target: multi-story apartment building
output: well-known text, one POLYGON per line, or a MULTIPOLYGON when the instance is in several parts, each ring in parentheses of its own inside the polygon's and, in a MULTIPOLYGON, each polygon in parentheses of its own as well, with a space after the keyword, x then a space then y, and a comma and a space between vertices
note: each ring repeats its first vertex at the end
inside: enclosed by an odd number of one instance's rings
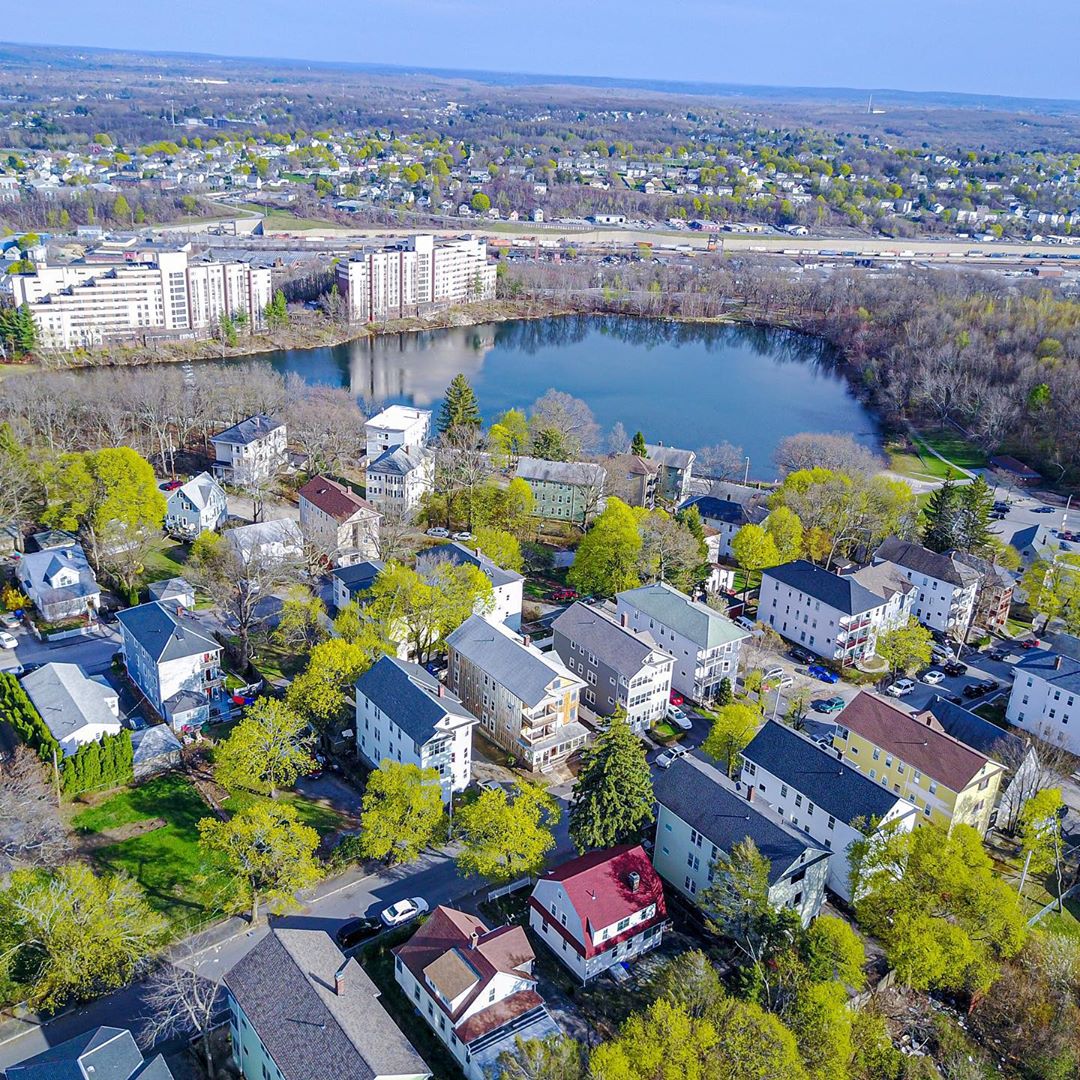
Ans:
POLYGON ((818 913, 823 902, 831 853, 789 822, 763 800, 753 798, 756 788, 747 789, 745 798, 735 783, 713 766, 694 756, 683 756, 658 776, 653 786, 658 808, 653 863, 658 874, 692 902, 713 883, 718 860, 729 857, 736 844, 750 839, 768 862, 768 899, 773 908, 790 908, 798 913, 805 927, 818 913))
POLYGON ((399 447, 411 454, 418 454, 427 446, 431 425, 431 411, 399 405, 391 405, 364 423, 367 458, 373 460, 388 450, 399 447))
POLYGON ((955 559, 979 573, 980 581, 975 601, 972 625, 992 634, 1005 634, 1016 584, 1014 577, 1009 571, 991 561, 970 553, 958 552, 955 559))
POLYGON ((156 334, 171 336, 201 336, 215 327, 222 316, 244 315, 253 327, 263 326, 265 309, 271 298, 271 269, 211 260, 192 262, 186 250, 134 253, 140 261, 82 262, 51 266, 40 263, 34 275, 14 275, 8 280, 15 304, 27 304, 35 317, 42 345, 47 348, 94 347, 106 341, 156 334))
POLYGON ((629 725, 636 733, 643 733, 664 717, 670 694, 674 658, 657 646, 650 633, 630 628, 628 612, 616 617, 599 607, 575 603, 559 615, 552 624, 554 649, 566 667, 586 681, 583 696, 585 706, 597 716, 610 717, 619 707, 625 711, 629 725))
POLYGON ((436 562, 445 561, 457 566, 469 565, 481 570, 492 584, 492 602, 490 607, 482 600, 477 602, 476 613, 492 621, 502 623, 517 632, 521 625, 524 579, 520 573, 501 568, 478 548, 470 548, 461 542, 450 542, 426 550, 419 556, 423 566, 427 567, 436 562))
POLYGON ((560 763, 585 744, 587 731, 577 718, 580 692, 586 684, 559 662, 541 653, 527 639, 522 640, 507 628, 474 614, 448 636, 448 685, 480 723, 480 730, 488 739, 523 762, 530 769, 544 771, 560 763))
POLYGON ((910 831, 919 812, 910 802, 844 761, 836 754, 783 724, 770 720, 761 728, 742 753, 743 763, 738 789, 747 794, 754 787, 754 797, 768 802, 785 820, 837 856, 831 859, 826 885, 844 901, 851 901, 850 872, 850 850, 853 844, 888 827, 910 831))
POLYGON ((377 768, 384 759, 434 769, 439 775, 444 801, 468 786, 471 776, 471 732, 478 719, 462 705, 460 700, 421 666, 385 655, 361 675, 356 684, 356 739, 358 754, 370 765, 377 768))
POLYGON ((959 642, 963 639, 972 620, 982 578, 981 572, 960 559, 956 552, 936 553, 916 543, 891 537, 878 547, 873 556, 874 564, 892 563, 918 588, 911 613, 923 625, 946 634, 959 642))
POLYGON ((802 559, 763 570, 759 594, 758 617, 787 639, 803 646, 817 655, 844 665, 854 664, 875 654, 878 634, 908 622, 915 589, 885 568, 870 567, 853 574, 836 574, 802 559))
POLYGON ((681 504, 689 494, 694 462, 696 458, 695 452, 657 444, 646 444, 648 460, 656 465, 658 470, 655 498, 670 506, 681 504))
POLYGON ((1080 660, 1048 650, 1035 650, 1027 654, 1014 670, 1015 676, 1005 716, 1009 722, 1049 742, 1063 747, 1073 754, 1080 755, 1080 660))
POLYGON ((365 471, 367 499, 381 512, 397 517, 407 517, 415 510, 424 494, 431 489, 433 477, 433 462, 426 448, 431 422, 431 412, 394 404, 365 423, 367 465, 365 471))
POLYGON ((524 456, 518 459, 516 476, 528 482, 535 499, 534 516, 552 520, 566 521, 584 527, 600 507, 607 473, 601 465, 584 462, 556 462, 524 456))
POLYGON ((717 537, 716 558, 731 558, 731 543, 739 529, 749 523, 760 524, 768 517, 767 508, 760 506, 749 500, 745 501, 708 495, 693 498, 684 503, 682 508, 696 507, 706 528, 715 531, 717 537))
POLYGON ((373 505, 344 485, 324 476, 316 476, 298 491, 300 527, 305 543, 325 554, 334 567, 347 566, 377 556, 378 550, 380 513, 373 505))
POLYGON ((625 614, 629 628, 652 636, 658 648, 674 657, 671 685, 673 689, 699 702, 715 696, 724 678, 734 679, 737 672, 741 642, 751 635, 720 613, 689 597, 665 583, 659 582, 618 594, 616 598, 616 614, 620 619, 625 614))
POLYGON ((845 761, 865 772, 873 780, 907 800, 920 811, 919 822, 929 822, 950 830, 954 824, 968 824, 984 835, 989 827, 1004 772, 1002 765, 950 735, 929 711, 917 717, 871 692, 860 692, 838 716, 832 743, 845 761))
POLYGON ((238 486, 256 485, 273 478, 286 464, 287 429, 284 423, 264 415, 253 415, 210 438, 215 450, 215 460, 212 467, 215 477, 238 486))
POLYGON ((431 235, 416 235, 383 247, 355 252, 337 267, 337 286, 347 303, 350 321, 376 322, 416 315, 440 306, 491 299, 495 297, 496 267, 487 261, 486 246, 482 240, 467 236, 451 239, 437 239, 431 235))

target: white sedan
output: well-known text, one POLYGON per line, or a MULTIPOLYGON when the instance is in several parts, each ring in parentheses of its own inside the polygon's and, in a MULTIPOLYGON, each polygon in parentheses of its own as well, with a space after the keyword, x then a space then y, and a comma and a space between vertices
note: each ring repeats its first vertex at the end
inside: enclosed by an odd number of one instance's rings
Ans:
POLYGON ((429 910, 429 904, 421 897, 415 897, 399 901, 383 910, 380 916, 383 923, 388 926, 400 925, 408 922, 429 910))
POLYGON ((935 686, 940 684, 944 679, 944 673, 936 669, 931 669, 922 675, 921 681, 929 685, 935 686))
POLYGON ((15 650, 18 646, 18 641, 12 634, 5 630, 0 630, 0 648, 7 650, 15 650))

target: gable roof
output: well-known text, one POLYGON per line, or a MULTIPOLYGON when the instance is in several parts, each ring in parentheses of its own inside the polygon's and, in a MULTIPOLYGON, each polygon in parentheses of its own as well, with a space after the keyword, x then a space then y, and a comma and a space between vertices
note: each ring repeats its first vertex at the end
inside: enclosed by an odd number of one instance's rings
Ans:
POLYGON ((422 745, 436 735, 436 725, 448 717, 463 721, 473 724, 477 721, 456 696, 443 686, 423 666, 384 655, 358 678, 356 685, 357 694, 365 696, 384 713, 417 744, 422 745))
POLYGON ((423 461, 421 457, 410 454, 400 445, 394 445, 382 453, 372 462, 367 465, 367 472, 396 475, 405 475, 421 467, 423 461))
POLYGON ((446 561, 458 566, 469 565, 479 568, 489 579, 494 587, 498 587, 515 582, 525 580, 521 574, 498 566, 494 561, 477 549, 472 549, 458 542, 448 542, 419 552, 418 559, 446 561))
POLYGON ((696 452, 658 444, 645 444, 648 457, 664 467, 684 470, 690 467, 696 458, 696 452))
POLYGON ((379 574, 385 569, 385 563, 379 560, 363 560, 348 566, 337 568, 331 571, 331 576, 340 581, 351 595, 371 588, 379 574))
POLYGON ((211 497, 217 490, 224 498, 224 491, 210 473, 204 471, 188 481, 175 491, 170 494, 169 498, 179 496, 187 499, 196 511, 203 511, 208 505, 211 497))
POLYGON ((769 577, 793 589, 822 602, 846 615, 856 615, 881 607, 885 602, 884 598, 869 590, 851 575, 842 576, 817 566, 806 560, 800 559, 761 571, 764 577, 769 577))
POLYGON ((1080 693, 1080 661, 1066 655, 1048 650, 1039 649, 1029 651, 1015 667, 1015 671, 1033 675, 1071 692, 1080 693))
POLYGON ((36 552, 22 554, 17 563, 17 574, 37 599, 46 605, 59 600, 83 596, 90 597, 99 593, 100 589, 81 545, 77 543, 65 547, 49 548, 36 552), (78 580, 72 585, 54 586, 52 582, 56 574, 67 569, 78 574, 78 580))
POLYGON ((754 842, 759 852, 770 861, 769 884, 776 884, 798 861, 811 862, 829 853, 787 822, 771 807, 762 801, 750 801, 736 790, 734 782, 713 766, 698 758, 688 755, 678 759, 654 781, 654 791, 657 802, 701 834, 722 851, 729 854, 736 843, 748 838, 754 842))
POLYGON ((328 1077, 348 1077, 352 1080, 370 1080, 383 1075, 431 1075, 425 1064, 379 1002, 379 991, 354 958, 346 960, 326 931, 274 928, 226 974, 224 981, 286 1080, 324 1080, 328 1077), (335 975, 340 971, 343 977, 342 993, 335 992, 335 975))
POLYGON ((220 651, 222 647, 196 620, 180 613, 174 603, 167 601, 153 601, 117 612, 117 618, 124 630, 158 663, 210 652, 220 651))
POLYGON ((102 1025, 58 1044, 28 1059, 8 1067, 6 1075, 11 1080, 137 1080, 173 1080, 173 1075, 160 1055, 146 1062, 129 1030, 102 1025))
POLYGON ((752 514, 749 506, 729 499, 723 499, 712 496, 697 496, 684 502, 681 509, 696 508, 704 520, 713 520, 739 526, 754 521, 760 515, 752 514))
POLYGON ((958 561, 954 552, 938 553, 914 542, 891 537, 884 541, 874 553, 874 561, 888 561, 913 571, 958 587, 977 581, 980 575, 976 570, 958 561))
POLYGON ((264 438, 279 428, 285 427, 283 423, 265 415, 253 415, 211 437, 211 443, 223 443, 231 445, 245 445, 264 438))
POLYGON ((120 728, 120 722, 117 714, 110 708, 109 701, 117 702, 119 693, 96 679, 88 678, 78 664, 50 662, 22 678, 22 685, 37 711, 57 741, 61 741, 91 724, 120 728))
POLYGON ((934 695, 923 712, 918 714, 920 718, 927 712, 931 713, 946 734, 969 746, 993 760, 1000 762, 1002 757, 1007 757, 1014 767, 1024 757, 1029 745, 1017 735, 938 695, 934 695))
POLYGON ((658 582, 619 593, 616 598, 618 603, 625 603, 698 645, 701 649, 710 649, 749 637, 750 633, 708 606, 695 600, 664 582, 658 582))
POLYGON ((586 486, 603 483, 606 478, 606 471, 599 464, 573 461, 559 462, 524 456, 518 459, 516 476, 531 482, 546 482, 574 486, 586 486))
POLYGON ((614 670, 629 676, 636 674, 653 653, 666 655, 649 633, 625 627, 600 608, 587 605, 578 601, 563 611, 551 624, 553 632, 585 648, 614 670))
POLYGON ((769 772, 804 795, 827 813, 850 825, 857 819, 880 818, 904 801, 854 767, 839 759, 835 751, 825 749, 779 722, 770 720, 761 728, 742 753, 744 759, 769 772))
POLYGON ((554 681, 561 679, 567 687, 582 687, 584 683, 558 662, 525 645, 508 629, 494 624, 474 614, 446 637, 447 644, 489 675, 529 707, 537 706, 548 696, 549 688, 554 681))
POLYGON ((327 477, 321 475, 313 478, 299 489, 298 497, 307 501, 340 523, 346 521, 361 510, 377 515, 377 509, 369 502, 344 485, 327 477))

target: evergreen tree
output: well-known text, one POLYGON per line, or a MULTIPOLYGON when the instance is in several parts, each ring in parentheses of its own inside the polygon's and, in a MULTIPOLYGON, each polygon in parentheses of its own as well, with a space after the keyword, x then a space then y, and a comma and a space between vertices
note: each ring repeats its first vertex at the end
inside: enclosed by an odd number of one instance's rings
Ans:
POLYGON ((734 699, 731 679, 725 676, 721 681, 719 685, 717 697, 717 706, 722 707, 733 703, 734 699))
POLYGON ((624 710, 620 709, 611 717, 608 727, 582 754, 582 764, 574 790, 569 815, 569 834, 579 852, 612 846, 634 837, 653 817, 654 797, 650 773, 642 741, 630 728, 624 710))
POLYGON ((479 428, 481 424, 481 417, 475 393, 464 374, 458 373, 454 377, 447 389, 438 420, 438 430, 443 433, 458 427, 479 428))
POLYGON ((957 534, 961 494, 954 482, 950 473, 940 488, 933 492, 927 502, 924 512, 924 521, 923 542, 926 547, 937 552, 944 552, 957 547, 957 534))
POLYGON ((633 437, 631 444, 631 453, 634 455, 644 459, 648 456, 644 435, 641 431, 637 431, 633 437))
POLYGON ((100 786, 102 779, 101 744, 95 740, 85 746, 82 752, 85 756, 83 763, 82 790, 92 790, 100 786))
POLYGON ((970 484, 960 488, 956 542, 957 547, 967 552, 982 553, 990 546, 991 538, 990 526, 994 500, 993 491, 983 476, 979 475, 970 484))

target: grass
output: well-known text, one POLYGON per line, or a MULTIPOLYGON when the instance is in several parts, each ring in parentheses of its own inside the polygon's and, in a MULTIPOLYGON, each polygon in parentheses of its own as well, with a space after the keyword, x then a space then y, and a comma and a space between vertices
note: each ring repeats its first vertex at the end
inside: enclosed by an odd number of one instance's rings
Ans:
POLYGON ((144 588, 153 582, 183 575, 190 550, 190 546, 170 538, 164 538, 151 548, 145 560, 142 584, 144 588))
POLYGON ((991 701, 982 703, 972 710, 976 714, 1002 728, 1007 728, 1006 713, 1008 702, 1008 696, 1003 694, 991 701))
POLYGON ((306 656, 296 650, 280 645, 271 637, 259 643, 252 658, 252 664, 263 677, 270 680, 290 681, 303 670, 306 664, 306 656))
POLYGON ((1080 899, 1074 896, 1065 900, 1063 913, 1051 912, 1045 915, 1036 925, 1042 930, 1048 933, 1066 935, 1080 941, 1080 899))
POLYGON ((666 721, 660 721, 652 727, 650 734, 661 740, 668 741, 678 740, 682 737, 683 733, 680 729, 675 728, 672 724, 666 721))
POLYGON ((953 430, 947 429, 919 430, 916 443, 921 440, 925 445, 936 451, 960 469, 971 470, 985 468, 988 463, 987 455, 978 447, 953 430))
POLYGON ((74 814, 71 825, 83 835, 101 834, 143 821, 164 819, 164 826, 92 850, 91 859, 102 871, 126 871, 140 883, 151 906, 166 917, 179 935, 219 917, 228 882, 221 870, 207 861, 198 845, 198 822, 212 814, 192 784, 180 775, 170 774, 113 794, 97 805, 74 814))
MULTIPOLYGON (((346 826, 347 822, 337 810, 313 801, 295 792, 280 791, 275 801, 280 804, 290 805, 295 809, 301 822, 315 829, 322 838, 346 826)), ((264 796, 248 792, 234 792, 222 804, 223 809, 233 814, 264 799, 264 796)))
MULTIPOLYGON (((912 479, 929 482, 944 478, 937 472, 932 470, 932 466, 925 464, 923 459, 916 454, 904 451, 889 451, 888 455, 891 470, 899 475, 912 479)), ((946 466, 931 455, 928 459, 945 470, 946 466)))

